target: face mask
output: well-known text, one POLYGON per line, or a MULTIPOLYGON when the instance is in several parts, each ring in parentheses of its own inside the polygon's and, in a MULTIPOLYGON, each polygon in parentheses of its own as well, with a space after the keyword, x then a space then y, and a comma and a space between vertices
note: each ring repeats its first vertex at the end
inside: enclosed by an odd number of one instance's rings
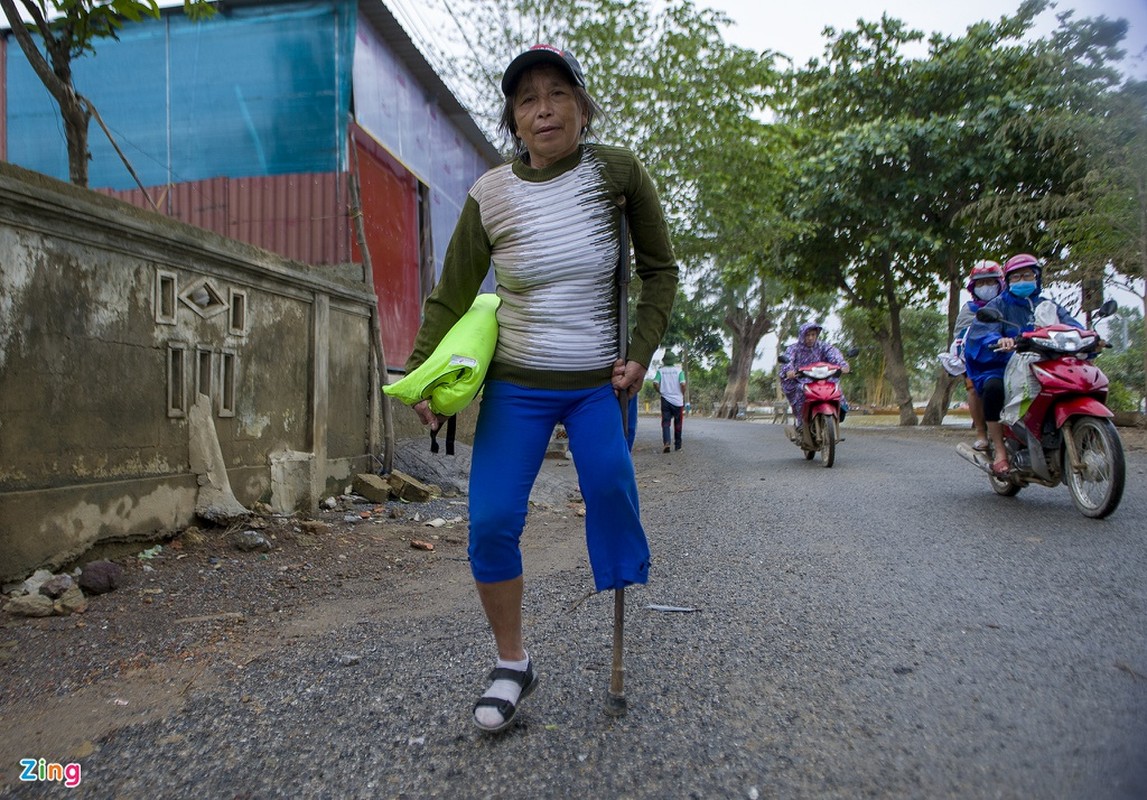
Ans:
POLYGON ((1022 298, 1027 298, 1035 293, 1038 284, 1034 281, 1018 281, 1009 285, 1009 290, 1012 294, 1022 298))
POLYGON ((978 300, 989 301, 995 298, 999 293, 999 286, 995 284, 976 285, 973 289, 973 293, 978 300))

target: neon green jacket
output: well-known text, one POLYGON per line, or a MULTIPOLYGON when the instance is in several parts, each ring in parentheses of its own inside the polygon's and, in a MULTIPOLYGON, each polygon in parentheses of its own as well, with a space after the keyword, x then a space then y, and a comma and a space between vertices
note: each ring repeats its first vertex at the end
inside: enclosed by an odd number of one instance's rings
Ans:
POLYGON ((493 356, 498 336, 497 309, 501 301, 496 294, 485 293, 477 295, 470 308, 449 330, 426 361, 395 383, 383 387, 384 393, 397 398, 407 405, 413 405, 424 399, 429 399, 431 411, 438 415, 451 416, 462 410, 474 399, 482 385, 493 356))

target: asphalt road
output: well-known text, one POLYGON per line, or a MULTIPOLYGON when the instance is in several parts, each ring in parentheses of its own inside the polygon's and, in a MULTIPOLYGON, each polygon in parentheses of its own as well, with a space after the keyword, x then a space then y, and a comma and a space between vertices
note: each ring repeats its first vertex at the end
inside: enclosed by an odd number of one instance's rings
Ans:
POLYGON ((84 782, 74 790, 31 784, 14 789, 15 796, 277 798, 1147 798, 1147 457, 1129 454, 1127 491, 1120 509, 1106 521, 1089 521, 1076 512, 1065 489, 1028 488, 1010 500, 993 495, 984 476, 954 454, 954 440, 917 431, 849 430, 831 470, 804 459, 776 425, 689 418, 682 452, 662 455, 655 421, 642 417, 635 456, 654 561, 650 585, 627 590, 626 716, 615 720, 602 713, 609 672, 612 601, 608 594, 582 599, 591 583, 576 520, 528 535, 525 611, 528 644, 543 680, 506 734, 486 737, 469 724, 469 706, 483 688, 492 648, 472 590, 448 590, 468 581, 465 563, 448 562, 393 614, 364 616, 348 628, 283 643, 213 689, 192 692, 181 714, 114 733, 84 763, 84 782), (652 610, 650 604, 693 608, 688 613, 652 610))

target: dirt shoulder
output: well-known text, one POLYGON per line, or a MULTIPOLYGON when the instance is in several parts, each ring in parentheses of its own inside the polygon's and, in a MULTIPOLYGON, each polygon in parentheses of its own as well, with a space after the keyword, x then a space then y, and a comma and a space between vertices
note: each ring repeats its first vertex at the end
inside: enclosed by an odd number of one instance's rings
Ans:
MULTIPOLYGON (((203 690, 267 651, 349 625, 365 615, 411 619, 439 608, 472 601, 473 593, 466 553, 465 498, 438 499, 428 504, 374 504, 341 499, 336 509, 327 509, 313 518, 257 516, 237 530, 187 530, 154 550, 136 545, 134 552, 113 559, 124 570, 119 588, 90 598, 83 613, 32 619, 0 612, 0 707, 6 724, 0 727, 0 787, 17 781, 19 759, 41 757, 65 763, 92 754, 98 740, 122 727, 177 713, 190 690, 203 690), (238 550, 233 539, 242 530, 257 530, 272 546, 267 552, 238 550)), ((522 545, 531 548, 531 566, 540 571, 561 567, 583 540, 580 502, 532 507, 522 545), (547 547, 532 546, 544 529, 547 547)))

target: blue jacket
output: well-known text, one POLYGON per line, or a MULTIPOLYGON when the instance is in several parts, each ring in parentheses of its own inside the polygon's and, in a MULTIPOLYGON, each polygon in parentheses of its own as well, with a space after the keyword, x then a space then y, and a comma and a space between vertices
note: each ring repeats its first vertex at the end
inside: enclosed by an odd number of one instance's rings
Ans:
MULTIPOLYGON (((964 345, 964 352, 968 376, 972 379, 977 392, 983 395, 983 383, 994 377, 1002 378, 1007 364, 1014 352, 998 352, 993 349, 998 340, 1005 337, 1016 338, 1020 333, 1035 330, 1034 310, 1044 299, 1039 292, 1028 298, 1021 298, 1006 290, 983 307, 997 309, 1009 325, 1002 323, 987 323, 976 320, 968 330, 964 345)), ((1056 303, 1058 321, 1079 328, 1083 327, 1063 307, 1056 303)))

